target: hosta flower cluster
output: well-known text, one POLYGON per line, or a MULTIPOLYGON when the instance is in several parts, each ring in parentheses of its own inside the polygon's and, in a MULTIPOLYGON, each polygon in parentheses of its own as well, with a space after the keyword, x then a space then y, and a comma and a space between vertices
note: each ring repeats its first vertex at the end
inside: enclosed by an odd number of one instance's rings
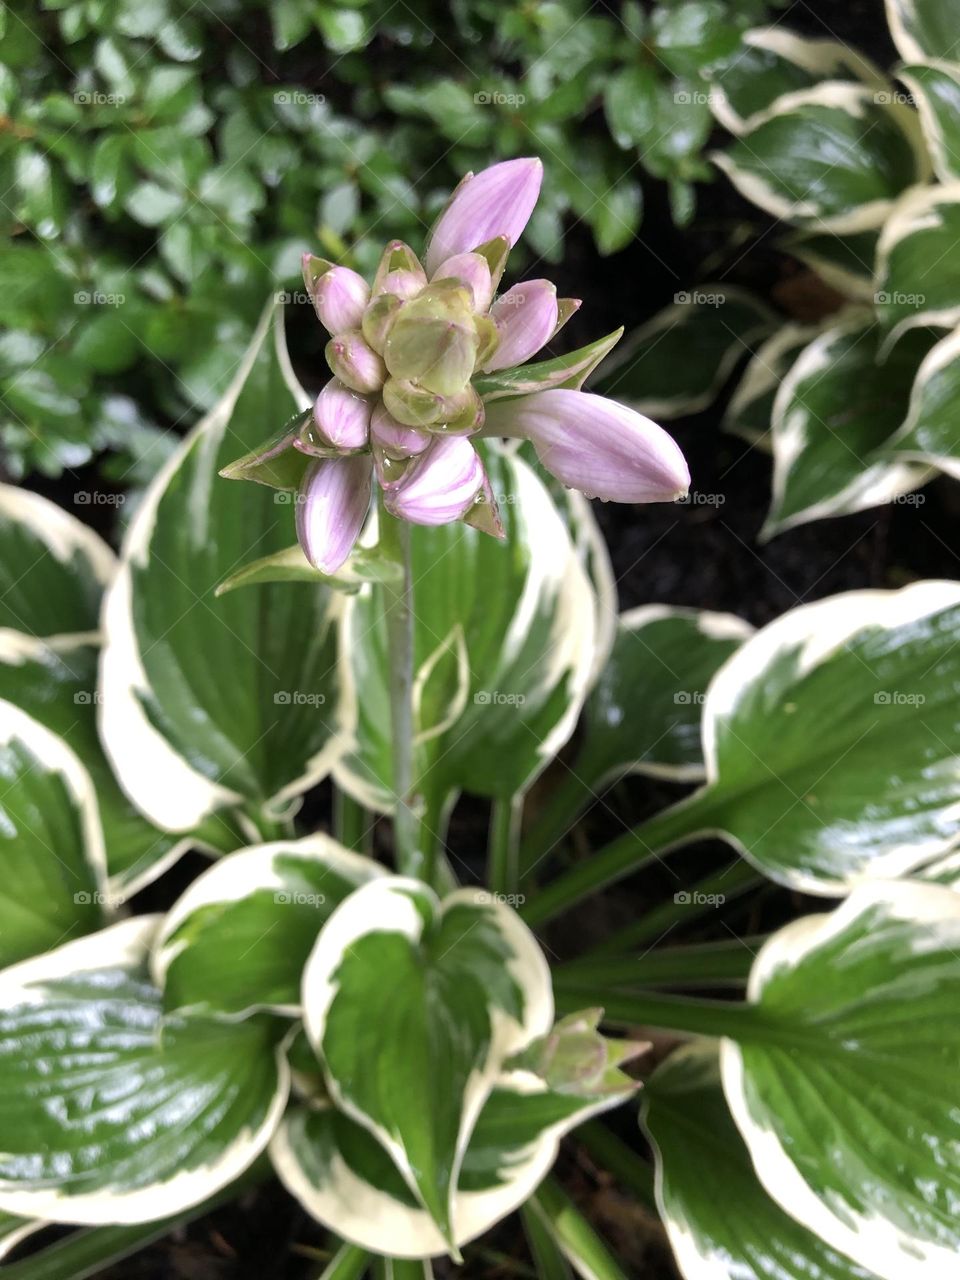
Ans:
POLYGON ((325 355, 333 376, 317 397, 312 415, 283 441, 311 459, 302 477, 297 514, 298 539, 307 557, 318 570, 332 574, 345 562, 359 536, 376 482, 388 513, 413 523, 432 526, 462 519, 496 536, 502 533, 496 501, 473 441, 483 435, 530 438, 543 465, 565 484, 601 498, 627 502, 668 501, 684 493, 690 479, 680 449, 656 424, 620 404, 578 389, 612 342, 578 364, 541 362, 524 382, 508 374, 543 349, 580 305, 578 300, 558 299, 555 286, 544 278, 518 283, 497 295, 510 250, 526 226, 539 194, 543 168, 537 159, 507 161, 465 178, 431 231, 423 262, 399 240, 387 245, 371 286, 354 270, 305 254, 303 276, 319 317, 330 334, 325 355))

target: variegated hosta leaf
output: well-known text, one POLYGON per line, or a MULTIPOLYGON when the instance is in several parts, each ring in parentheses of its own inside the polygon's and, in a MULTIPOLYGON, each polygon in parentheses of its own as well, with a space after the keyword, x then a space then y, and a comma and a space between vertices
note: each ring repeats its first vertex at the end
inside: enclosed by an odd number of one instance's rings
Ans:
POLYGON ((0 968, 46 950, 71 937, 97 929, 103 920, 105 865, 103 835, 91 779, 78 758, 56 734, 9 702, 0 701, 0 777, 4 780, 0 797, 0 851, 4 879, 0 891, 0 968))
POLYGON ((670 418, 697 412, 709 405, 717 395, 738 361, 752 351, 754 342, 775 327, 775 317, 764 304, 742 289, 720 283, 700 285, 675 295, 675 302, 632 333, 608 362, 595 389, 629 404, 653 418, 670 418))
POLYGON ((301 395, 289 369, 280 320, 266 313, 228 394, 182 445, 150 486, 124 541, 121 569, 106 601, 101 723, 106 747, 125 791, 156 824, 170 830, 187 830, 212 811, 227 804, 279 805, 324 775, 335 752, 335 628, 330 624, 331 596, 324 587, 284 583, 214 599, 215 586, 246 561, 288 547, 294 526, 290 498, 262 486, 222 480, 217 471, 263 433, 264 424, 293 412, 301 395))
POLYGON ((781 97, 725 152, 711 156, 745 197, 774 216, 822 231, 853 233, 882 225, 898 193, 927 176, 927 165, 912 112, 902 103, 883 101, 875 89, 831 81, 781 97))
POLYGON ((798 356, 819 331, 816 327, 786 324, 760 345, 748 364, 729 402, 723 421, 724 428, 755 446, 768 451, 772 448, 772 413, 776 395, 784 378, 798 356))
POLYGON ((704 742, 711 823, 767 875, 798 890, 825 895, 841 894, 862 879, 907 875, 946 852, 960 837, 960 724, 955 693, 960 679, 960 583, 928 581, 896 591, 854 591, 794 609, 750 638, 718 673, 710 687, 704 709, 704 742))
POLYGON ((902 428, 890 442, 889 451, 910 461, 933 466, 960 480, 960 330, 956 330, 931 349, 921 365, 914 381, 907 416, 902 428))
POLYGON ((762 948, 751 975, 749 993, 764 1032, 721 1044, 723 1088, 762 1185, 778 1204, 827 1244, 883 1280, 925 1280, 952 1275, 960 1248, 960 1221, 955 1210, 960 1192, 960 1023, 956 1018, 960 989, 960 896, 953 889, 907 881, 861 886, 833 913, 802 919, 781 930, 762 948))
POLYGON ((949 182, 960 177, 960 63, 935 60, 903 66, 896 73, 910 89, 918 109, 926 143, 930 152, 935 173, 942 182, 949 182))
POLYGON ((885 447, 905 418, 914 377, 935 336, 925 329, 905 335, 883 359, 879 358, 883 332, 868 316, 857 311, 820 335, 798 356, 781 385, 774 402, 772 431, 774 464, 772 504, 762 535, 768 538, 796 525, 831 516, 844 515, 889 501, 920 486, 929 476, 929 468, 902 459, 885 447))
POLYGON ((585 704, 583 744, 574 769, 577 778, 597 787, 610 778, 630 771, 679 780, 703 778, 700 722, 706 687, 720 666, 754 630, 741 619, 729 614, 653 605, 622 614, 612 654, 585 704))
POLYGON ((163 1015, 160 994, 147 979, 146 958, 160 917, 141 915, 6 970, 0 977, 0 1119, 4 1136, 0 1156, 0 1211, 65 1222, 118 1223, 158 1220, 200 1202, 238 1177, 263 1150, 283 1113, 289 1074, 278 1041, 277 1021, 264 1016, 240 1022, 163 1015))
MULTIPOLYGON (((618 1053, 618 1042, 605 1041, 593 1032, 590 1054, 608 1055, 611 1065, 604 1071, 551 1079, 533 1068, 504 1070, 484 1103, 459 1170, 458 1186, 452 1200, 452 1234, 455 1247, 462 1247, 525 1202, 554 1163, 562 1136, 590 1117, 619 1104, 636 1092, 637 1084, 614 1065, 637 1053, 637 1045, 618 1053)), ((388 1248, 395 1257, 425 1257, 445 1252, 450 1246, 371 1133, 324 1100, 311 1107, 291 1109, 271 1145, 271 1157, 282 1181, 313 1215, 340 1235, 374 1251, 388 1248)))
POLYGON ((349 851, 327 836, 319 835, 247 848, 222 859, 192 883, 164 918, 150 964, 155 982, 163 989, 166 1009, 198 1008, 205 1012, 238 1015, 262 1007, 287 1014, 299 1012, 302 972, 323 924, 346 897, 362 884, 385 872, 377 863, 349 851))
POLYGON ((0 1212, 0 1259, 4 1259, 21 1243, 30 1236, 46 1227, 48 1223, 42 1220, 26 1219, 0 1212))
MULTIPOLYGON (((412 528, 413 577, 416 591, 415 638, 416 789, 434 797, 464 789, 477 794, 508 796, 528 785, 573 732, 594 662, 597 603, 580 553, 542 482, 522 460, 490 445, 484 452, 492 487, 500 503, 507 538, 503 543, 461 524, 412 528)), ((334 769, 338 783, 370 807, 385 810, 393 806, 388 677, 390 659, 381 588, 368 586, 346 602, 341 632, 348 721, 355 726, 353 747, 334 769)))
POLYGON ((874 229, 845 235, 800 232, 794 233, 782 242, 782 247, 814 271, 833 289, 852 300, 873 303, 875 293, 875 264, 879 232, 874 229))
POLYGON ((812 88, 825 80, 857 82, 883 88, 886 82, 877 69, 859 52, 837 41, 805 37, 779 26, 746 31, 736 56, 721 63, 709 72, 711 85, 710 106, 719 122, 736 135, 751 129, 778 98, 796 91, 812 88))
POLYGON ((117 906, 169 867, 187 848, 230 847, 229 831, 220 829, 212 820, 188 837, 177 837, 155 828, 131 803, 118 784, 103 751, 96 726, 99 697, 97 689, 98 647, 81 637, 59 637, 55 645, 10 631, 0 631, 0 697, 10 700, 63 739, 83 762, 94 788, 106 852, 107 888, 111 906, 117 906))
POLYGON ((514 398, 544 390, 562 388, 579 390, 590 375, 616 345, 623 333, 622 328, 571 353, 493 373, 476 379, 475 386, 485 401, 514 398))
POLYGON ((657 1162, 657 1204, 684 1280, 873 1280, 872 1274, 835 1251, 773 1201, 759 1183, 723 1095, 717 1048, 713 1042, 698 1042, 675 1051, 645 1084, 643 1123, 655 1147, 657 1162))
POLYGON ((886 15, 891 34, 901 56, 907 61, 920 61, 930 58, 948 57, 956 53, 956 38, 960 22, 960 3, 956 0, 886 0, 886 15))
POLYGON ((927 325, 953 327, 960 319, 960 254, 956 251, 960 237, 960 181, 912 189, 898 202, 883 229, 878 242, 876 312, 879 320, 890 329, 888 346, 906 329, 927 325))
POLYGON ((88 633, 97 631, 101 594, 117 570, 115 556, 99 536, 68 512, 39 495, 17 486, 0 485, 0 627, 45 638, 75 633, 88 633))
POLYGON ((554 1016, 549 967, 532 934, 509 907, 477 890, 459 890, 441 901, 419 881, 391 876, 372 881, 348 897, 322 929, 303 977, 304 1022, 311 1042, 323 1065, 333 1103, 369 1132, 391 1158, 406 1184, 450 1248, 454 1248, 453 1202, 464 1156, 479 1115, 507 1059, 549 1031, 554 1016))

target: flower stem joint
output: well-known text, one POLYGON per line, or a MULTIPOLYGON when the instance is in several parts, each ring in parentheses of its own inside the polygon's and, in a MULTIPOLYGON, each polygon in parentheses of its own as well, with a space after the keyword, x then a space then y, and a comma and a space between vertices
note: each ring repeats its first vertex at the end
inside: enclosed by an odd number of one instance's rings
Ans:
MULTIPOLYGON (((325 356, 334 377, 318 395, 311 423, 289 432, 285 444, 309 457, 301 473, 296 532, 305 555, 318 571, 334 574, 348 558, 361 531, 375 485, 381 489, 386 510, 395 517, 424 526, 464 521, 496 536, 504 536, 499 514, 474 440, 486 436, 529 438, 543 466, 564 484, 592 496, 622 502, 673 501, 687 490, 690 476, 679 448, 659 426, 628 407, 579 389, 597 361, 561 369, 532 366, 515 388, 501 375, 522 365, 546 345, 580 303, 558 298, 554 284, 542 279, 518 283, 496 297, 509 252, 523 231, 537 201, 542 179, 541 161, 527 158, 503 162, 464 178, 430 232, 423 262, 402 241, 388 243, 371 287, 358 273, 305 253, 303 260, 304 281, 320 320, 330 334, 325 356)), ((256 473, 258 458, 247 458, 229 472, 238 476, 256 473)), ((278 441, 262 451, 275 461, 278 441)))

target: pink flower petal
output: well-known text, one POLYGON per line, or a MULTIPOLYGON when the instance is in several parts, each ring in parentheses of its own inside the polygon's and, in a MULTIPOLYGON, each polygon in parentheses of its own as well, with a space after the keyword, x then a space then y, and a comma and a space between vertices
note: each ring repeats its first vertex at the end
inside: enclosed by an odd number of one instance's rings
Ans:
POLYGON ((439 525, 459 520, 470 510, 483 490, 486 478, 482 463, 472 444, 466 437, 438 437, 428 450, 415 460, 399 485, 384 493, 384 503, 391 514, 416 524, 439 525))
POLYGON ((511 401, 494 401, 489 404, 483 434, 528 438, 533 443, 542 465, 568 487, 581 490, 588 496, 626 503, 673 501, 687 492, 690 477, 686 461, 674 440, 654 422, 626 406, 598 395, 566 389, 550 389, 511 401))
POLYGON ((365 455, 314 462, 308 468, 301 483, 296 506, 296 525, 298 541, 308 561, 318 570, 327 574, 335 573, 349 557, 359 535, 369 508, 371 492, 371 460, 365 455))
POLYGON ((390 415, 382 403, 378 403, 373 410, 370 433, 371 441, 379 445, 391 456, 398 459, 410 457, 423 453, 433 438, 430 433, 400 423, 390 415))
POLYGON ((367 443, 371 418, 372 406, 370 400, 349 388, 338 379, 333 378, 324 387, 317 398, 314 408, 314 420, 319 431, 332 446, 347 450, 360 449, 367 443))
POLYGON ((484 367, 486 373, 509 368, 522 364, 539 351, 556 331, 558 320, 558 306, 556 288, 549 280, 541 279, 515 285, 504 293, 491 308, 490 315, 496 324, 500 337, 499 345, 484 367))
POLYGON ((463 181, 432 229, 425 257, 425 267, 431 276, 444 261, 456 254, 471 251, 500 235, 505 236, 512 247, 523 232, 539 196, 543 173, 542 162, 536 158, 521 158, 498 163, 463 181))
POLYGON ((490 268, 485 258, 475 253, 461 253, 453 256, 441 264, 433 274, 432 280, 454 279, 463 283, 472 294, 474 311, 481 314, 487 311, 492 301, 494 289, 490 268))

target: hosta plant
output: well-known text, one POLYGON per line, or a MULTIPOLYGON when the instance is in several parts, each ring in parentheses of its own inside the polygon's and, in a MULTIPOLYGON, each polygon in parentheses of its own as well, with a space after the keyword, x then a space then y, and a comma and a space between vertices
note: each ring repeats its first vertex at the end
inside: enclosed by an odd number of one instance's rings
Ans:
POLYGON ((537 196, 539 166, 520 160, 467 177, 437 222, 422 258, 393 242, 371 282, 308 259, 307 280, 330 338, 331 382, 312 405, 294 378, 277 315, 266 312, 229 392, 155 478, 115 557, 76 520, 26 492, 0 488, 0 749, 4 778, 0 839, 8 870, 0 890, 0 1248, 28 1251, 7 1269, 14 1280, 80 1276, 273 1175, 330 1234, 328 1277, 433 1274, 433 1258, 484 1266, 483 1239, 518 1211, 537 1275, 619 1278, 627 1273, 551 1172, 562 1141, 575 1142, 660 1215, 684 1276, 745 1280, 929 1280, 947 1274, 960 1244, 956 1002, 960 988, 960 898, 954 888, 960 800, 960 586, 944 581, 847 594, 796 608, 758 632, 730 615, 652 605, 617 616, 611 568, 582 491, 622 500, 664 499, 687 484, 684 460, 655 424, 578 387, 597 349, 523 362, 551 339, 561 312, 549 287, 493 283, 537 196), (706 833, 728 843, 734 859, 592 943, 582 903, 706 833), (766 936, 664 946, 669 931, 764 881, 827 900, 766 936), (606 846, 572 857, 566 838, 593 797, 635 771, 696 789, 606 846), (447 832, 460 793, 490 799, 489 857, 482 878, 447 832), (210 853, 211 865, 160 911, 140 912, 134 896, 189 847, 210 853), (336 792, 333 836, 298 818, 302 797, 328 776, 336 792), (635 1145, 595 1119, 616 1106, 636 1112, 635 1145), (376 813, 392 833, 389 858, 374 857, 368 836, 376 813), (28 1239, 50 1222, 79 1228, 45 1248, 28 1239), (651 1029, 668 1030, 673 1051, 653 1070, 651 1029), (683 994, 728 985, 736 999, 683 994))
POLYGON ((884 74, 856 51, 831 40, 809 39, 779 26, 746 32, 743 55, 710 75, 709 96, 715 115, 734 137, 712 157, 744 197, 793 232, 780 237, 783 250, 820 276, 837 300, 818 324, 786 323, 721 280, 692 288, 631 338, 605 389, 643 410, 666 417, 695 412, 707 404, 748 356, 725 417, 725 427, 773 453, 773 489, 765 537, 799 524, 896 500, 912 502, 911 493, 940 473, 960 477, 960 362, 956 327, 960 318, 960 160, 960 61, 946 32, 957 12, 936 0, 887 0, 887 21, 902 62, 884 74), (691 377, 688 355, 691 342, 699 347, 698 367, 691 377))

